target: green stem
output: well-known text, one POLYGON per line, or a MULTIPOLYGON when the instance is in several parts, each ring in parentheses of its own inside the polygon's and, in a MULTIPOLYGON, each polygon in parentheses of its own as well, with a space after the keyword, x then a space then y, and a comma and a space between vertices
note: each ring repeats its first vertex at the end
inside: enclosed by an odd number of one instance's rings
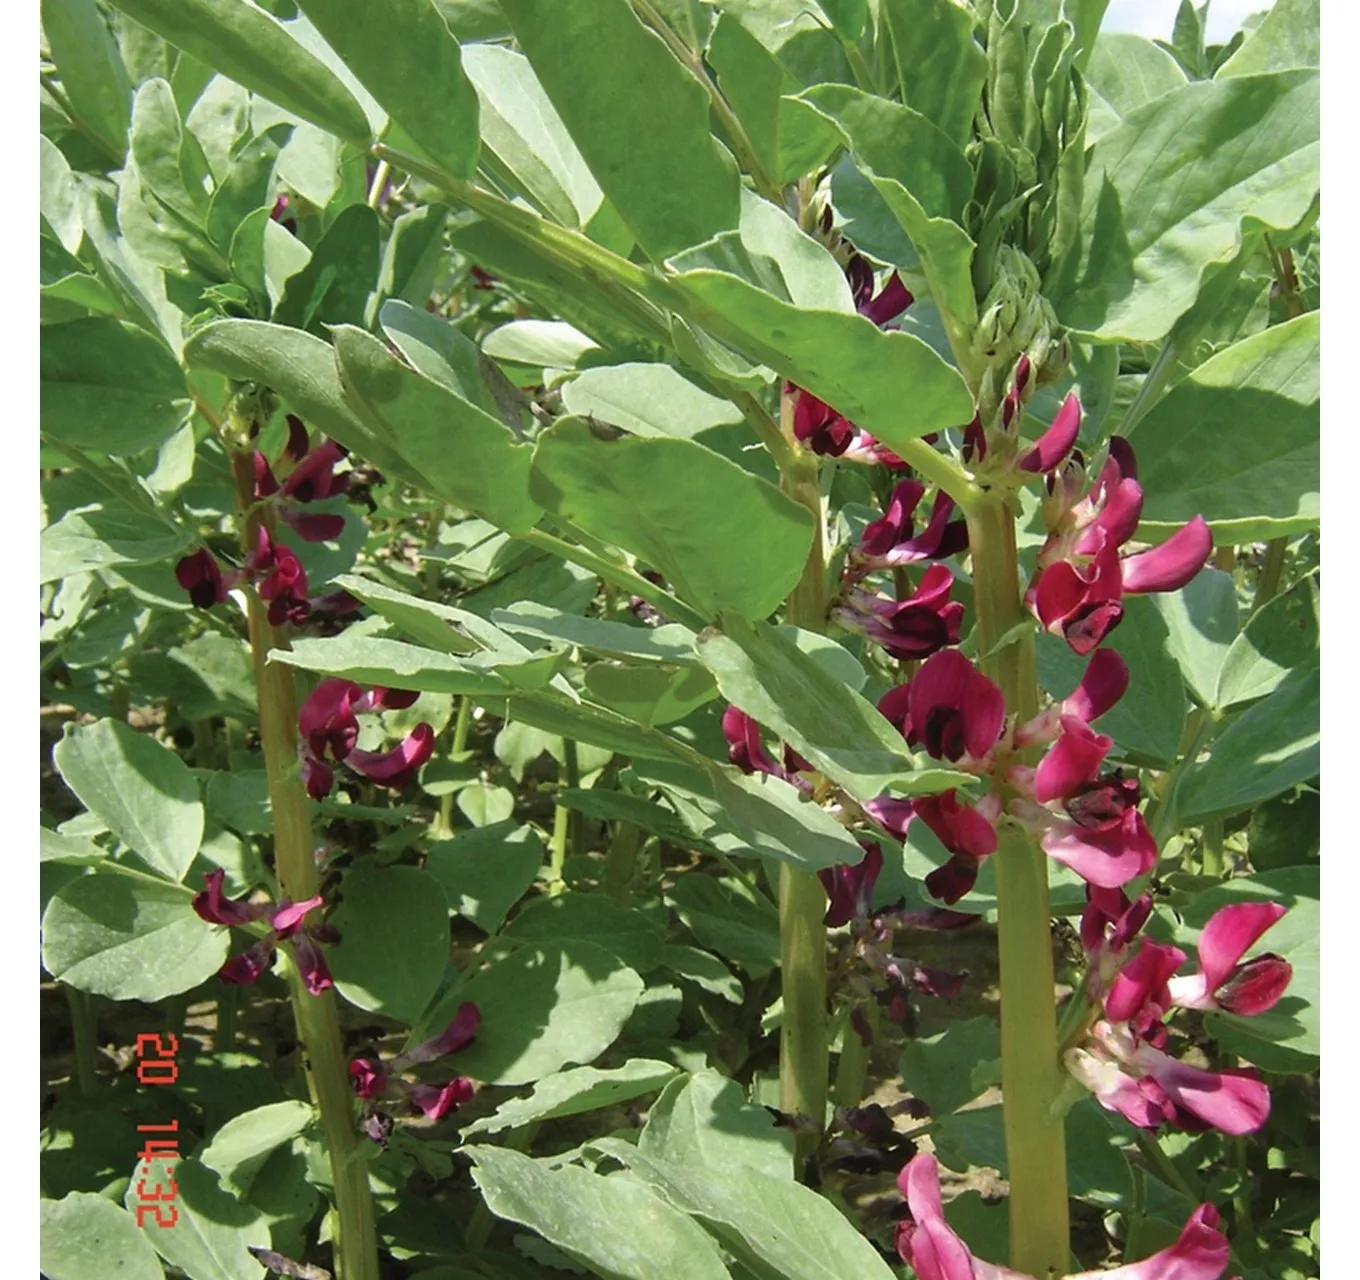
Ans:
MULTIPOLYGON (((1068 1198, 1063 1120, 1055 1110, 1064 1084, 1058 1054, 1047 858, 1036 842, 1017 825, 1002 823, 994 864, 997 884, 1001 1006, 1003 1116, 1010 1180, 1011 1266, 1024 1273, 1039 1277, 1066 1272, 1069 1258, 1068 1198)), ((1003 647, 997 642, 1024 619, 1016 552, 1014 520, 1003 500, 974 503, 967 517, 980 651, 987 655, 983 668, 1004 692, 1008 713, 1024 721, 1037 713, 1038 695, 1033 634, 1025 630, 1003 647)))
MULTIPOLYGON (((826 895, 815 873, 780 864, 778 890, 783 1016, 780 1037, 780 1107, 788 1115, 807 1118, 812 1124, 796 1128, 797 1168, 802 1172, 819 1145, 825 1121, 828 1090, 829 1052, 827 1022, 826 895)), ((815 454, 795 451, 781 477, 784 490, 814 513, 815 536, 801 577, 786 603, 785 620, 808 631, 825 631, 827 606, 825 529, 815 454)), ((792 440, 794 395, 781 394, 781 431, 792 440)))
POLYGON ((1156 401, 1174 368, 1178 352, 1175 345, 1169 337, 1164 342, 1153 364, 1119 424, 1111 434, 1129 437, 1143 417, 1156 401))
MULTIPOLYGON (((872 1044, 865 1044, 852 1024, 847 1021, 842 1040, 842 1049, 838 1059, 833 1093, 836 1104, 843 1107, 857 1107, 863 1098, 872 1044)), ((871 999, 858 1006, 870 1030, 876 1037, 880 1023, 880 1009, 876 1001, 871 999)))
POLYGON ((1278 593, 1283 569, 1288 539, 1281 537, 1269 541, 1266 545, 1266 550, 1258 580, 1252 608, 1253 613, 1261 608, 1278 593))
POLYGON ((390 174, 390 163, 386 160, 380 160, 375 169, 374 177, 367 195, 367 203, 370 208, 377 209, 381 201, 382 192, 390 174))
POLYGON ((618 901, 626 903, 629 899, 638 864, 638 857, 643 838, 640 829, 631 823, 621 821, 616 823, 607 854, 604 882, 605 890, 618 901))
POLYGON ((183 1038, 187 1011, 187 994, 180 993, 169 997, 165 1001, 165 1030, 167 1034, 173 1036, 178 1040, 183 1038))
POLYGON ((90 994, 70 986, 64 986, 73 1031, 76 1084, 81 1095, 91 1098, 98 1088, 98 1079, 95 1067, 95 1042, 97 1038, 97 1020, 90 994))
POLYGON ((1204 1189, 1195 1185, 1179 1168, 1161 1148, 1154 1135, 1141 1130, 1135 1132, 1135 1139, 1140 1150, 1161 1179, 1184 1196, 1192 1203, 1201 1203, 1204 1198, 1204 1189))
POLYGON ((557 805, 554 810, 554 825, 550 848, 550 880, 548 892, 553 895, 560 894, 565 887, 563 876, 568 842, 569 811, 565 806, 557 805))
MULTIPOLYGON (((295 965, 287 965, 291 1000, 311 1098, 319 1113, 334 1184, 337 1216, 332 1248, 338 1280, 378 1280, 378 1244, 364 1139, 357 1128, 333 989, 312 996, 307 990, 295 965)), ((292 667, 267 661, 271 650, 288 647, 285 637, 269 622, 264 605, 253 590, 248 590, 248 625, 258 693, 261 738, 273 821, 275 868, 281 897, 297 902, 316 896, 319 889, 310 807, 297 767, 297 696, 292 667)), ((242 511, 248 511, 253 503, 254 464, 248 454, 233 451, 232 460, 242 511)), ((259 510, 243 519, 243 545, 251 548, 260 516, 259 510)))
POLYGON ((1222 818, 1211 818, 1204 821, 1203 830, 1202 871, 1204 875, 1222 879, 1226 872, 1226 861, 1224 845, 1224 826, 1222 818))
POLYGON ((241 989, 239 984, 219 983, 219 990, 214 1041, 214 1051, 218 1053, 232 1052, 235 1044, 241 989))

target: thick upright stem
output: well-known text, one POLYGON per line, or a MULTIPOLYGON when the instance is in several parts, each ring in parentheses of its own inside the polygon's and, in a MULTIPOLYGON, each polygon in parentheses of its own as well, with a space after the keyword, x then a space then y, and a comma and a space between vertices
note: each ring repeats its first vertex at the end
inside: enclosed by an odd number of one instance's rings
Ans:
POLYGON ((97 1036, 97 1020, 94 1012, 93 999, 88 993, 69 986, 64 987, 70 1013, 74 1044, 75 1074, 78 1091, 85 1097, 92 1097, 98 1088, 95 1058, 95 1043, 97 1036))
MULTIPOLYGON (((1003 823, 995 863, 997 882, 1001 1007, 1003 1113, 1010 1181, 1011 1266, 1037 1278, 1066 1272, 1069 1257, 1068 1199, 1063 1121, 1054 1109, 1062 1084, 1058 1050, 1046 855, 1019 827, 1003 823)), ((1024 617, 1016 555, 1014 519, 1003 501, 976 502, 968 514, 979 644, 987 674, 1003 688, 1008 711, 1025 721, 1038 711, 1038 696, 1033 638, 1028 632, 997 649, 998 642, 1024 617)))
MULTIPOLYGON (((817 875, 785 864, 780 867, 778 892, 783 1006, 780 1047, 780 1106, 788 1114, 807 1118, 811 1125, 797 1129, 798 1166, 801 1170, 818 1145, 825 1120, 828 1090, 829 1056, 827 1017, 826 896, 817 875)), ((827 620, 825 532, 815 456, 796 449, 789 453, 782 476, 783 489, 813 512, 815 533, 802 577, 786 602, 786 621, 809 631, 823 631, 827 620)), ((785 393, 781 396, 781 428, 787 440, 792 441, 793 394, 785 393)))
MULTIPOLYGON (((378 1280, 377 1235, 363 1139, 356 1126, 334 992, 310 995, 294 965, 287 965, 290 995, 312 1102, 319 1112, 335 1189, 337 1220, 333 1249, 338 1280, 378 1280)), ((286 641, 268 619, 265 607, 253 590, 248 591, 248 621, 260 712, 260 730, 274 830, 275 869, 281 897, 298 902, 316 895, 319 887, 310 811, 297 766, 297 698, 292 667, 266 661, 271 649, 286 647, 286 641)), ((233 466, 243 510, 250 510, 254 481, 251 456, 233 452, 233 466)), ((244 546, 253 548, 258 511, 245 518, 244 546)))

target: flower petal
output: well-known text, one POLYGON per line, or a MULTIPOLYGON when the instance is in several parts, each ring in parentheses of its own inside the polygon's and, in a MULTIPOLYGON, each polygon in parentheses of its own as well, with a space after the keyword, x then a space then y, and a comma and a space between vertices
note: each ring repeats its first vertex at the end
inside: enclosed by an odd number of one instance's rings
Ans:
POLYGON ((916 1156, 903 1168, 898 1177, 898 1187, 907 1201, 913 1222, 899 1225, 896 1243, 900 1257, 911 1266, 919 1280, 974 1280, 974 1260, 967 1247, 948 1225, 943 1213, 939 1184, 938 1164, 934 1156, 923 1153, 916 1156))
POLYGON ((427 1062, 458 1051, 470 1044, 475 1037, 480 1021, 479 1009, 475 1003, 468 1001, 460 1005, 453 1019, 443 1032, 400 1055, 396 1061, 403 1066, 427 1062))
POLYGON ((1139 1262, 1103 1271, 1081 1272, 1067 1280, 1219 1280, 1231 1261, 1230 1244, 1219 1229, 1219 1215, 1212 1205, 1203 1204, 1192 1213, 1175 1243, 1139 1262))
POLYGON ((1130 594, 1174 591, 1186 585, 1203 567, 1213 550, 1213 537, 1207 524, 1200 515, 1195 517, 1163 543, 1151 550, 1128 557, 1122 563, 1123 589, 1130 594))
POLYGON ((1199 964, 1209 991, 1214 991, 1224 983, 1247 950, 1270 928, 1286 914, 1287 908, 1280 903, 1244 902, 1231 904, 1218 910, 1203 927, 1198 944, 1199 964))
POLYGON ((1186 954, 1176 947, 1143 939, 1137 952, 1123 967, 1114 980, 1105 1002, 1105 1016, 1113 1023, 1126 1022, 1138 1016, 1150 1002, 1155 1004, 1155 1018, 1159 1020, 1170 1003, 1166 993, 1167 982, 1185 961, 1186 954))
POLYGON ((1062 704, 1062 715, 1074 716, 1089 723, 1101 717, 1120 701, 1128 687, 1129 673, 1127 665, 1119 653, 1112 649, 1102 648, 1094 653, 1088 663, 1079 686, 1062 704))
POLYGON ((1030 450, 1020 457, 1018 465, 1021 470, 1028 472, 1050 472, 1059 465, 1076 442, 1081 420, 1081 406, 1075 393, 1069 393, 1049 427, 1030 450))
POLYGON ((1157 848, 1138 810, 1130 808, 1126 811, 1119 825, 1104 831, 1083 828, 1074 823, 1058 822, 1041 837, 1041 845, 1048 854, 1069 867, 1089 883, 1104 888, 1117 888, 1152 869, 1158 858, 1157 848))
POLYGON ((399 788, 409 784, 423 764, 431 757, 434 747, 434 731, 428 723, 421 722, 395 747, 383 754, 354 749, 345 757, 345 764, 372 780, 390 787, 399 788))
POLYGON ((1073 716, 1062 716, 1062 733, 1038 765, 1035 775, 1035 798, 1041 805, 1072 796, 1084 785, 1095 780, 1102 762, 1113 745, 1113 739, 1094 732, 1084 720, 1073 716))

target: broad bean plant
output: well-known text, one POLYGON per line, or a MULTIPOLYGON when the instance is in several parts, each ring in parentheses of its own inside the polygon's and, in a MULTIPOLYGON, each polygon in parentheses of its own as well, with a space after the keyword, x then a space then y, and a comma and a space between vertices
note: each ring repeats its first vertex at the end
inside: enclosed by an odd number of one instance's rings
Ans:
POLYGON ((1106 0, 43 0, 41 66, 43 1272, 50 1280, 467 1279, 589 1274, 613 1280, 1301 1279, 1318 1275, 1319 469, 1318 0, 1279 0, 1220 45, 1187 0, 1163 41, 1101 30, 1106 0))

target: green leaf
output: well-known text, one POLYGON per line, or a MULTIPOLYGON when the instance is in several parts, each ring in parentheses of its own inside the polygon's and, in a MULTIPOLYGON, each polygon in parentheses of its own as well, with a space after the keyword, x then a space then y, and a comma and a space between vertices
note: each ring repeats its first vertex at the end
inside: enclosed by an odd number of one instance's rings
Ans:
POLYGON ((131 110, 132 84, 104 17, 93 0, 42 0, 42 28, 59 74, 63 93, 80 123, 120 162, 127 149, 131 110))
POLYGON ((1187 83, 1186 74, 1174 57, 1149 39, 1127 32, 1104 31, 1097 39, 1085 72, 1088 86, 1109 108, 1114 118, 1113 127, 1117 127, 1133 110, 1167 93, 1175 91, 1187 83))
POLYGON ((1237 51, 1217 69, 1216 79, 1303 67, 1317 68, 1320 64, 1320 0, 1276 0, 1260 23, 1237 51))
POLYGON ((476 513, 513 533, 533 527, 540 513, 529 493, 530 446, 518 443, 507 425, 445 387, 403 366, 382 343, 361 330, 345 325, 335 331, 336 355, 346 402, 386 447, 404 460, 408 470, 421 477, 420 487, 446 501, 476 513))
POLYGON ((774 627, 725 613, 721 618, 722 631, 705 631, 696 644, 701 659, 716 678, 723 696, 800 751, 813 766, 842 785, 852 795, 863 801, 879 796, 891 783, 911 794, 965 784, 967 779, 951 770, 920 769, 901 737, 875 708, 774 627))
POLYGON ((1309 575, 1283 594, 1272 599, 1252 617, 1243 631, 1232 643, 1219 672, 1214 705, 1224 709, 1264 696, 1274 691, 1291 671, 1316 665, 1319 660, 1319 597, 1317 575, 1309 575))
POLYGON ((209 1143, 195 1156, 201 1163, 221 1176, 224 1186, 239 1198, 248 1194, 257 1175, 273 1153, 287 1144, 317 1117, 311 1104, 297 1100, 285 1100, 237 1114, 216 1132, 209 1143))
POLYGON ((390 299, 381 306, 379 317, 384 333, 416 370, 492 416, 499 418, 514 430, 521 429, 525 397, 473 342, 447 321, 399 299, 390 299))
POLYGON ((97 450, 101 454, 128 456, 153 448, 174 434, 188 419, 192 408, 185 376, 171 353, 149 332, 111 317, 92 317, 41 327, 41 429, 57 443, 97 450))
POLYGON ((67 253, 73 255, 79 251, 83 237, 83 225, 75 178, 64 154, 45 134, 39 136, 41 163, 40 190, 40 206, 45 235, 50 233, 67 253))
POLYGON ((448 906, 439 882, 427 873, 408 866, 374 867, 366 860, 358 863, 343 879, 343 899, 329 920, 340 931, 341 941, 326 950, 328 961, 340 993, 356 1006, 412 1023, 421 1016, 443 977, 449 957, 448 906))
MULTIPOLYGON (((1124 615, 1118 627, 1111 632, 1105 646, 1119 653, 1129 667, 1129 693, 1098 722, 1098 731, 1113 737, 1120 748, 1159 765, 1171 765, 1178 758, 1187 712, 1187 701, 1182 674, 1169 649, 1168 624, 1149 596, 1125 597, 1124 615)), ((1073 653, 1063 638, 1042 634, 1038 637, 1037 654, 1041 683, 1055 701, 1063 701, 1079 684, 1088 660, 1073 653)))
POLYGON ((761 1280, 843 1280, 850 1274, 861 1280, 888 1280, 893 1274, 872 1245, 828 1199, 796 1182, 746 1167, 690 1166, 651 1157, 627 1143, 606 1138, 591 1145, 620 1161, 676 1208, 701 1220, 745 1268, 761 1280))
POLYGON ((953 1022, 942 1032, 930 1037, 910 1040, 902 1051, 900 1069, 904 1088, 928 1104, 934 1117, 943 1117, 971 1101, 999 1081, 1000 1031, 997 1021, 992 1017, 980 1016, 963 1021, 953 1022))
POLYGON ((706 874, 691 874, 678 879, 665 896, 666 902, 701 944, 743 968, 753 978, 762 978, 779 964, 778 916, 772 904, 733 876, 713 877, 706 874))
POLYGON ((475 173, 478 155, 477 96, 463 70, 459 45, 436 7, 427 0, 394 0, 377 7, 363 0, 301 0, 300 7, 324 38, 400 129, 431 159, 453 178, 468 179, 475 173))
POLYGON ((645 988, 642 979, 610 953, 587 942, 573 941, 564 945, 525 945, 500 958, 453 989, 425 1020, 425 1031, 413 1035, 412 1044, 443 1029, 463 1001, 473 1001, 482 1015, 476 1040, 458 1055, 458 1071, 489 1084, 529 1084, 558 1070, 566 1063, 589 1064, 615 1041, 645 988))
POLYGON ((210 196, 205 186, 210 173, 207 161, 193 133, 183 128, 171 87, 164 79, 152 79, 140 85, 134 97, 130 143, 142 190, 165 208, 181 229, 191 233, 189 244, 197 244, 207 237, 204 231, 210 196))
POLYGON ((596 788, 584 789, 564 788, 555 793, 555 803, 600 822, 629 823, 679 846, 713 854, 715 847, 695 835, 672 809, 630 793, 596 788))
POLYGON ((1123 125, 1102 137, 1093 149, 1085 181, 1081 259, 1077 279, 1057 306, 1064 325, 1107 342, 1159 340, 1194 302, 1208 268, 1231 259, 1252 229, 1291 228, 1306 215, 1318 192, 1317 74, 1292 71, 1217 81, 1194 81, 1131 112, 1123 125))
POLYGON ((656 728, 640 725, 609 709, 588 703, 576 703, 546 694, 511 698, 508 708, 510 717, 560 737, 576 739, 620 754, 647 760, 693 762, 693 752, 687 745, 656 728))
POLYGON ((262 1280, 266 1272, 248 1249, 270 1247, 270 1231, 259 1209, 242 1203, 220 1186, 216 1175, 196 1159, 157 1158, 138 1166, 123 1201, 131 1213, 139 1203, 139 1179, 145 1174, 144 1189, 149 1193, 176 1185, 177 1221, 171 1226, 158 1226, 155 1214, 146 1215, 142 1229, 164 1261, 184 1272, 192 1280, 262 1280))
POLYGON ((1139 536, 1156 537, 1199 513, 1211 524, 1216 542, 1240 544, 1280 537, 1318 527, 1320 490, 1319 313, 1309 313, 1240 341, 1201 364, 1157 403, 1137 426, 1136 447, 1141 459, 1140 480, 1146 495, 1139 536))
POLYGON ((678 1068, 668 1063, 644 1059, 630 1059, 620 1067, 602 1070, 592 1067, 575 1068, 542 1078, 527 1097, 510 1099, 492 1113, 462 1128, 464 1139, 480 1133, 496 1133, 512 1128, 615 1106, 657 1091, 677 1074, 678 1068))
POLYGON ((154 1249, 136 1225, 133 1216, 102 1195, 76 1191, 59 1200, 40 1200, 40 1268, 47 1280, 104 1280, 115 1272, 120 1280, 163 1280, 164 1273, 154 1249))
POLYGON ((1193 695, 1202 707, 1213 706, 1222 666, 1238 634, 1238 607, 1235 581, 1230 573, 1205 567, 1183 588, 1177 591, 1152 594, 1150 599, 1168 626, 1167 648, 1180 669, 1193 695))
POLYGON ((502 932, 503 937, 538 944, 567 944, 579 940, 594 944, 616 956, 628 967, 645 974, 660 965, 664 938, 662 930, 652 917, 622 904, 601 893, 575 892, 558 896, 539 898, 526 904, 502 932))
POLYGON ((118 1000, 156 1001, 193 988, 214 974, 228 957, 229 931, 207 924, 191 910, 189 893, 177 886, 133 878, 111 872, 98 872, 78 878, 63 886, 49 904, 43 918, 43 964, 49 973, 75 988, 118 1000))
POLYGON ((741 982, 718 957, 705 950, 685 945, 666 945, 663 954, 663 965, 674 975, 733 1004, 742 1004, 744 997, 744 989, 741 982))
POLYGON ((987 72, 986 56, 973 37, 973 14, 950 0, 885 0, 882 17, 888 31, 905 104, 935 123, 960 146, 969 141, 987 72))
POLYGON ((690 439, 712 428, 743 423, 743 413, 729 401, 705 392, 669 364, 624 364, 588 368, 563 387, 563 402, 570 413, 616 426, 638 436, 690 439))
POLYGON ((705 59, 717 74, 718 88, 738 118, 765 173, 780 185, 786 185, 822 165, 838 145, 835 132, 803 103, 787 95, 795 94, 801 85, 734 12, 722 12, 711 33, 705 59))
POLYGON ((466 1149, 475 1161, 474 1179, 489 1209, 499 1217, 528 1226, 606 1280, 651 1280, 661 1273, 679 1280, 721 1280, 729 1275, 718 1250, 702 1228, 630 1176, 617 1174, 605 1178, 575 1166, 554 1167, 553 1161, 537 1161, 510 1149, 474 1146, 466 1149))
POLYGON ((147 735, 135 731, 120 721, 105 719, 88 726, 71 725, 53 751, 53 760, 65 783, 92 813, 157 871, 177 882, 182 879, 199 847, 203 833, 203 810, 194 776, 179 757, 147 735))
POLYGON ((497 671, 438 652, 399 641, 361 635, 343 634, 335 637, 295 641, 289 650, 273 650, 271 660, 370 685, 456 694, 504 695, 515 687, 497 671))
POLYGON ((272 15, 240 0, 116 0, 116 7, 195 58, 296 115, 365 150, 371 141, 368 119, 362 107, 338 77, 294 39, 272 15))
POLYGON ((343 208, 314 247, 306 265, 287 280, 273 317, 277 323, 307 330, 320 323, 345 326, 363 323, 368 297, 376 283, 379 269, 379 220, 375 211, 362 203, 343 208))
MULTIPOLYGON (((414 311, 413 303, 420 305, 433 293, 437 277, 447 260, 445 232, 450 211, 446 204, 417 205, 396 217, 384 247, 377 285, 366 314, 366 326, 372 329, 372 321, 386 299, 414 311)), ((427 313, 419 311, 436 325, 444 323, 427 313)))
MULTIPOLYGON (((206 228, 210 240, 228 256, 233 238, 242 221, 252 212, 268 205, 271 213, 275 171, 283 148, 293 133, 293 126, 283 122, 268 129, 252 140, 235 156, 230 169, 214 191, 207 209, 206 228)), ((288 235, 287 230, 265 215, 271 224, 288 235)), ((299 243, 289 235, 294 244, 299 243)))
POLYGON ((1238 717, 1213 743, 1209 759, 1188 769, 1173 799, 1176 817, 1182 827, 1213 816, 1232 814, 1265 801, 1317 776, 1319 769, 1319 746, 1320 683, 1317 669, 1299 671, 1284 680, 1273 693, 1238 717))
POLYGON ((463 51, 464 68, 475 89, 479 106, 483 161, 505 175, 549 217, 566 226, 581 228, 602 204, 602 192, 525 56, 501 45, 472 44, 463 51))
POLYGON ((584 686, 591 697, 643 725, 658 726, 682 720, 717 696, 717 687, 708 672, 689 664, 676 669, 653 665, 629 665, 603 661, 587 667, 584 674, 584 686))
POLYGON ((538 437, 529 492, 543 506, 592 535, 640 555, 667 578, 682 598, 710 617, 727 607, 760 618, 775 610, 799 579, 811 540, 813 523, 807 510, 769 484, 693 441, 667 438, 600 440, 582 420, 562 417, 538 437))
POLYGON ((769 856, 804 870, 817 870, 836 865, 858 863, 863 851, 845 827, 791 784, 765 774, 748 775, 735 768, 712 768, 711 773, 713 804, 699 806, 719 829, 717 833, 710 827, 701 833, 728 854, 769 856), (722 835, 721 831, 733 832, 737 839, 722 835))
POLYGON ((929 433, 969 422, 972 414, 972 399, 960 374, 923 340, 900 330, 883 331, 865 317, 836 310, 798 308, 730 272, 705 266, 684 270, 670 280, 687 298, 687 314, 724 342, 822 399, 891 448, 929 433))
POLYGON ((638 1140, 638 1149, 649 1157, 695 1168, 712 1167, 748 1169, 773 1178, 791 1182, 794 1168, 794 1144, 789 1130, 777 1126, 769 1109, 749 1103, 740 1084, 715 1071, 707 1070, 671 1081, 653 1105, 638 1140))
POLYGON ((489 933, 497 932, 510 909, 532 885, 543 862, 543 843, 533 828, 507 821, 459 834, 454 840, 432 843, 427 854, 425 870, 443 885, 451 909, 489 933))
POLYGON ((70 512, 43 530, 40 536, 40 576, 44 583, 97 569, 150 563, 175 558, 188 548, 190 540, 185 531, 156 516, 116 506, 95 506, 70 512))
POLYGON ((595 177, 639 245, 657 261, 738 224, 740 183, 735 165, 709 132, 709 98, 701 85, 636 17, 626 0, 597 0, 587 8, 561 4, 554 0, 502 0, 519 45, 595 177))
POLYGON ((527 600, 512 605, 507 609, 493 611, 492 621, 509 631, 545 640, 556 641, 621 658, 640 658, 677 665, 697 662, 694 650, 694 633, 682 625, 674 623, 655 628, 582 617, 527 600))

